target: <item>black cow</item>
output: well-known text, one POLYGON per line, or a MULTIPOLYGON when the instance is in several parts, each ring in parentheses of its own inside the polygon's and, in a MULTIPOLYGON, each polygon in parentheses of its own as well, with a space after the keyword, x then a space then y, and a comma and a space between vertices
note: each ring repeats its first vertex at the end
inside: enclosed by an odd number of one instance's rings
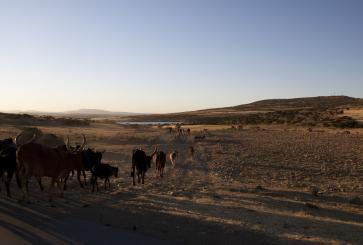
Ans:
POLYGON ((147 156, 145 152, 143 150, 139 149, 134 149, 136 150, 133 150, 132 160, 131 177, 133 177, 133 185, 135 185, 135 170, 136 168, 136 173, 138 177, 138 181, 140 184, 140 178, 141 176, 142 184, 144 184, 145 173, 147 172, 148 168, 150 168, 151 166, 151 161, 153 157, 156 153, 157 149, 149 156, 147 156))
POLYGON ((117 178, 118 174, 118 169, 117 167, 113 167, 108 164, 104 164, 100 163, 100 164, 95 165, 93 169, 92 170, 92 175, 93 187, 92 192, 94 192, 95 186, 96 184, 97 188, 97 192, 98 191, 98 187, 97 178, 105 179, 104 186, 106 191, 107 187, 107 181, 109 185, 109 190, 110 188, 110 182, 109 178, 113 176, 117 178))
MULTIPOLYGON (((99 152, 89 148, 87 150, 83 150, 82 152, 83 160, 83 167, 81 170, 77 171, 77 177, 80 176, 81 172, 82 172, 84 179, 84 184, 87 185, 86 182, 86 175, 85 171, 92 171, 96 165, 102 164, 101 163, 101 161, 103 156, 103 152, 99 152)), ((66 190, 66 182, 69 177, 67 176, 65 180, 64 190, 65 188, 66 190)), ((77 147, 72 147, 73 150, 77 150, 79 149, 78 145, 77 147)), ((74 175, 74 171, 72 171, 72 176, 74 175)), ((84 187, 82 186, 84 185, 80 184, 81 187, 84 187)), ((92 181, 91 179, 91 183, 92 185, 92 181)))
MULTIPOLYGON (((17 168, 16 157, 16 146, 12 139, 11 138, 3 140, 0 140, 0 177, 4 177, 4 175, 6 172, 5 185, 8 197, 11 197, 10 188, 10 183, 13 177, 14 173, 16 173, 17 168)), ((18 178, 17 179, 18 186, 20 186, 20 182, 18 178)))

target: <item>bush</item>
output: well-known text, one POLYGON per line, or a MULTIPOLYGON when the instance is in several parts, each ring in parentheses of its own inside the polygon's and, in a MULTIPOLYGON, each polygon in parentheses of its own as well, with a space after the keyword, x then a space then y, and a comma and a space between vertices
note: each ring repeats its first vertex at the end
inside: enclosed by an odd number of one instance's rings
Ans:
POLYGON ((363 124, 352 118, 347 116, 346 116, 339 118, 332 122, 333 126, 340 128, 358 128, 363 127, 363 124))

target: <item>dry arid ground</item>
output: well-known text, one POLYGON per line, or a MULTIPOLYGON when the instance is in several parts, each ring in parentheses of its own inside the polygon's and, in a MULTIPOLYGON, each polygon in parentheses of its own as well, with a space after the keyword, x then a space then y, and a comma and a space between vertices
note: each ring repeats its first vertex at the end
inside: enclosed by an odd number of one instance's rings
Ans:
MULTIPOLYGON (((41 243, 117 243, 135 241, 140 244, 151 243, 184 244, 301 244, 319 243, 326 244, 363 244, 363 238, 363 134, 363 130, 355 129, 350 131, 315 127, 311 133, 306 127, 288 126, 246 126, 242 129, 233 129, 229 126, 191 126, 192 137, 176 138, 164 128, 147 126, 124 126, 113 124, 95 123, 87 127, 40 127, 43 131, 65 136, 69 135, 72 143, 81 142, 81 133, 86 134, 89 147, 106 151, 103 161, 119 167, 119 176, 111 181, 111 190, 103 190, 103 182, 99 181, 100 191, 92 193, 90 187, 81 189, 75 179, 71 180, 64 198, 57 197, 51 204, 47 202, 47 193, 41 193, 33 178, 31 182, 30 191, 31 204, 17 203, 21 195, 13 179, 12 188, 13 198, 6 198, 3 183, 0 201, 0 235, 8 242, 41 243), (151 153, 155 146, 168 153, 174 149, 179 151, 180 156, 174 169, 167 163, 165 175, 163 179, 155 177, 155 165, 147 172, 145 185, 133 186, 130 172, 132 148, 140 147, 151 153), (205 139, 195 141, 194 136, 207 129, 205 139), (194 146, 195 156, 191 159, 188 148, 194 146)), ((0 138, 14 136, 20 131, 19 127, 2 125, 0 138)))

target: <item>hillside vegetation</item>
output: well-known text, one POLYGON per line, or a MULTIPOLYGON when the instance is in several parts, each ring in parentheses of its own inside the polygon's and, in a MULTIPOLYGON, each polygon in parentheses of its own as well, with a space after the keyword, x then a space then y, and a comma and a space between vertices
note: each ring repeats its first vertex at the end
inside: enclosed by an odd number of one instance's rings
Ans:
POLYGON ((354 118, 345 114, 352 108, 357 109, 363 109, 363 100, 361 99, 344 96, 328 96, 326 97, 316 97, 289 99, 280 99, 264 100, 244 105, 240 105, 232 107, 220 108, 196 111, 179 113, 152 115, 145 115, 125 118, 125 120, 134 121, 176 121, 189 124, 290 124, 308 126, 330 126, 344 128, 348 128, 363 127, 363 124, 354 118))

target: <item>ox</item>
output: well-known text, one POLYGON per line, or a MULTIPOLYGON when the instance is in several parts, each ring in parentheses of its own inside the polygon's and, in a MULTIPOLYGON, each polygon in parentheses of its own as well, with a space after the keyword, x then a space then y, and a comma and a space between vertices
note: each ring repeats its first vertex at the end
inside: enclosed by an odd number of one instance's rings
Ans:
MULTIPOLYGON (((56 182, 61 192, 61 196, 63 196, 63 192, 60 184, 60 180, 69 176, 69 172, 73 170, 82 170, 83 159, 82 150, 85 144, 85 136, 84 139, 84 143, 80 150, 75 152, 71 152, 64 146, 60 146, 56 148, 51 148, 43 146, 43 145, 31 142, 23 145, 19 148, 17 152, 18 174, 21 181, 23 194, 28 200, 28 189, 25 193, 23 186, 26 185, 30 177, 35 176, 39 181, 41 177, 51 177, 50 193, 49 200, 52 201, 52 193, 54 185, 56 182)), ((80 183, 79 175, 78 179, 80 183)))
MULTIPOLYGON (((89 148, 86 150, 81 150, 83 156, 82 169, 78 169, 77 172, 77 178, 79 182, 81 187, 83 187, 83 185, 80 180, 81 171, 82 172, 84 180, 84 184, 87 185, 86 179, 86 175, 85 171, 92 171, 96 165, 102 164, 101 163, 102 158, 104 152, 95 151, 95 150, 89 148)), ((73 152, 80 151, 81 146, 76 146, 78 147, 69 147, 69 149, 73 149, 71 151, 73 152)), ((67 176, 65 180, 65 182, 68 180, 69 176, 67 176)), ((72 176, 74 175, 74 171, 72 171, 72 176)), ((63 187, 66 188, 66 185, 63 187)))
POLYGON ((141 176, 142 184, 144 184, 145 173, 147 172, 148 168, 150 168, 152 159, 158 150, 155 147, 155 151, 149 156, 147 156, 145 152, 141 149, 137 149, 133 150, 132 159, 131 177, 133 177, 133 185, 135 185, 135 170, 136 168, 136 173, 138 177, 138 183, 140 183, 140 178, 141 176))
POLYGON ((163 177, 164 171, 166 160, 166 154, 162 151, 157 151, 156 156, 156 166, 157 174, 159 177, 163 177))
POLYGON ((171 162, 173 169, 175 166, 175 164, 178 157, 178 151, 174 151, 169 154, 169 158, 171 162))

